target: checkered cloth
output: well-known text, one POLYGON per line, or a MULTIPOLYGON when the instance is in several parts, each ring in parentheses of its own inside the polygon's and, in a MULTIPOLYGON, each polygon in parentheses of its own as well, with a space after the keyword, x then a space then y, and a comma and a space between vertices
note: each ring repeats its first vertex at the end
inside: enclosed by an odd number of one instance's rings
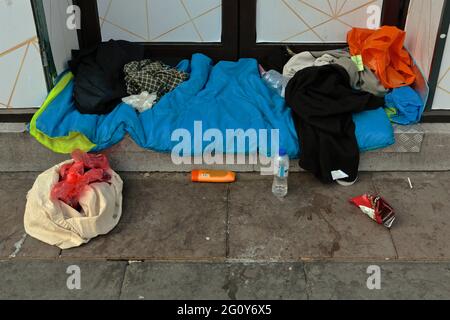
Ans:
POLYGON ((129 95, 138 95, 145 91, 152 93, 156 93, 159 99, 160 98, 167 93, 173 90, 180 84, 189 78, 189 74, 177 70, 158 61, 156 62, 149 60, 144 60, 140 61, 134 61, 125 65, 124 69, 126 86, 127 86, 127 91, 129 95))

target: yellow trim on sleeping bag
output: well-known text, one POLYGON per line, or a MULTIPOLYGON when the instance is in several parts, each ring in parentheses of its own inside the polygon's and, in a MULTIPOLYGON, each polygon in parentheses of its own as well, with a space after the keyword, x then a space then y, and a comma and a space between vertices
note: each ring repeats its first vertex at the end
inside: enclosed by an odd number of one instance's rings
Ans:
POLYGON ((42 144, 56 153, 68 154, 78 149, 87 152, 96 147, 84 134, 77 132, 70 132, 68 136, 58 137, 50 137, 38 129, 36 125, 37 120, 58 95, 61 93, 74 77, 72 73, 68 71, 51 91, 42 106, 33 117, 30 124, 30 134, 42 144))

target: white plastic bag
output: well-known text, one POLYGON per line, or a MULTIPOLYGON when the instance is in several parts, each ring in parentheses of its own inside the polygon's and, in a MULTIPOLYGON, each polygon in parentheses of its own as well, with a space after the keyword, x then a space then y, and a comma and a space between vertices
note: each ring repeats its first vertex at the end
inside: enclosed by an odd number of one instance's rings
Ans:
POLYGON ((141 113, 152 108, 158 98, 157 94, 156 93, 150 94, 148 92, 144 91, 139 95, 133 95, 122 99, 123 102, 131 106, 141 113))

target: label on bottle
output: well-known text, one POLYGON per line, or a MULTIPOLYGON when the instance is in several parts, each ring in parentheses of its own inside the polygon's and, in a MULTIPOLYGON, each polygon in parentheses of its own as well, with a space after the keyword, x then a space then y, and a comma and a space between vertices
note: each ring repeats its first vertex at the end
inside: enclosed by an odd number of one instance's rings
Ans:
POLYGON ((278 177, 283 178, 287 178, 289 174, 289 171, 287 167, 281 166, 280 166, 277 175, 278 173, 278 177))

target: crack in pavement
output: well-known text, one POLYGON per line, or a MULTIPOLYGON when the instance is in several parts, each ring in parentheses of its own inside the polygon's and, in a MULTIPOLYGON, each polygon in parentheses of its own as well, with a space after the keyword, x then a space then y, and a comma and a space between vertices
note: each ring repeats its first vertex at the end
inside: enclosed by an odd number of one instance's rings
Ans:
POLYGON ((122 295, 124 287, 124 283, 126 275, 126 273, 130 264, 126 264, 124 268, 124 271, 121 279, 121 283, 120 288, 118 294, 118 300, 122 300, 122 295))
POLYGON ((330 256, 333 257, 334 257, 335 252, 339 251, 341 249, 340 246, 340 242, 342 238, 342 237, 339 231, 337 231, 335 227, 332 224, 332 223, 327 220, 320 210, 317 213, 317 214, 327 225, 329 229, 334 235, 335 237, 333 241, 333 244, 330 250, 330 256))
POLYGON ((237 300, 237 293, 239 290, 237 278, 234 273, 232 269, 232 265, 228 265, 228 271, 226 276, 225 283, 222 289, 227 292, 228 297, 232 300, 235 301, 237 300))
POLYGON ((229 259, 230 253, 230 202, 229 204, 231 191, 229 184, 227 187, 226 200, 226 213, 225 240, 225 247, 226 245, 225 252, 225 257, 229 259))
POLYGON ((308 274, 307 275, 306 263, 302 263, 303 267, 304 278, 305 280, 305 293, 308 301, 309 300, 310 300, 312 293, 312 288, 309 287, 308 274))

